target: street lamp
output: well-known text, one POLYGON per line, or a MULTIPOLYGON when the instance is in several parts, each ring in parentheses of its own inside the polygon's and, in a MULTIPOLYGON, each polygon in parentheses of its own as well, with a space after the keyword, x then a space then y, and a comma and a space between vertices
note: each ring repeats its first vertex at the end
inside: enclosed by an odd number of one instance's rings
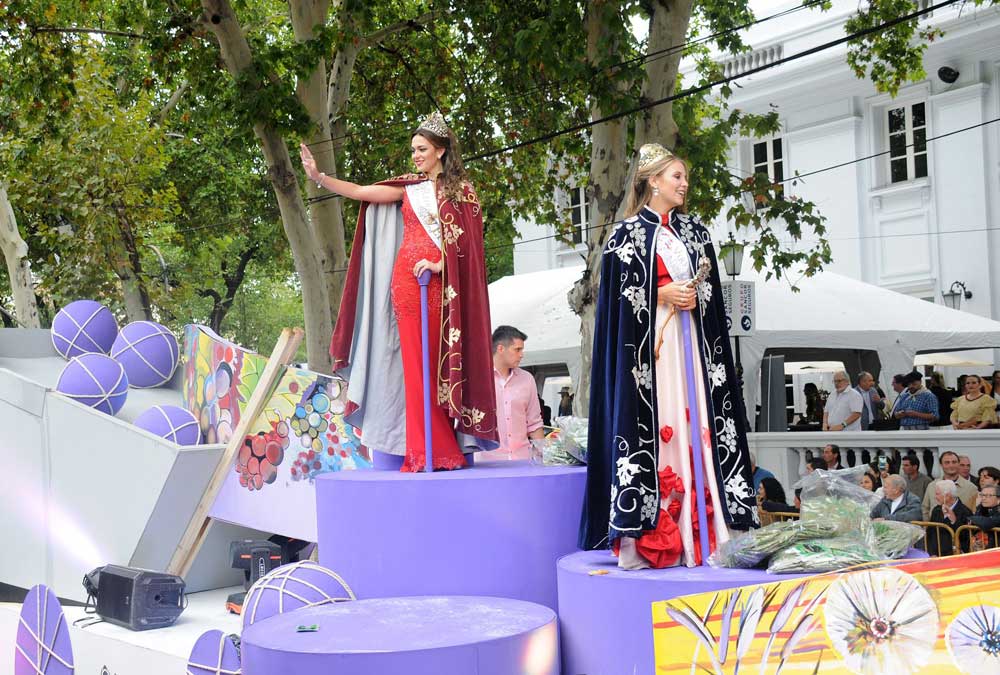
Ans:
POLYGON ((732 232, 730 232, 728 241, 724 242, 721 248, 721 254, 727 275, 735 279, 741 272, 744 251, 745 245, 736 241, 732 232))
MULTIPOLYGON (((734 281, 741 271, 745 244, 736 241, 732 232, 730 232, 728 241, 724 242, 720 248, 720 252, 726 273, 734 281)), ((735 364, 739 386, 742 387, 743 368, 741 362, 741 353, 739 335, 734 335, 735 357, 735 364)), ((734 296, 733 301, 735 306, 736 299, 734 296)))
POLYGON ((950 309, 959 310, 962 298, 968 299, 972 299, 972 292, 968 290, 963 282, 959 281, 953 281, 948 292, 942 292, 944 304, 950 309), (962 289, 959 291, 955 287, 962 289))

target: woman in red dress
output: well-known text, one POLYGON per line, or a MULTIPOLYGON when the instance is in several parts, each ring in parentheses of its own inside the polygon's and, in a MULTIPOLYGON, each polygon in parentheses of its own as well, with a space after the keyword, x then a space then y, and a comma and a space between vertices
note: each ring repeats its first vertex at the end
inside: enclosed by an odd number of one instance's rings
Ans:
POLYGON ((434 113, 421 124, 411 140, 412 158, 418 172, 373 185, 361 186, 320 173, 308 148, 304 144, 300 151, 307 176, 321 187, 363 202, 351 252, 349 270, 331 346, 335 370, 348 380, 348 422, 362 431, 362 441, 371 449, 404 457, 402 471, 422 471, 425 465, 420 300, 417 277, 427 269, 432 273, 428 293, 430 360, 434 377, 432 381, 431 433, 434 469, 455 469, 466 465, 463 453, 494 448, 497 438, 493 384, 490 359, 490 326, 482 236, 482 217, 478 199, 466 177, 456 138, 439 113, 434 113))

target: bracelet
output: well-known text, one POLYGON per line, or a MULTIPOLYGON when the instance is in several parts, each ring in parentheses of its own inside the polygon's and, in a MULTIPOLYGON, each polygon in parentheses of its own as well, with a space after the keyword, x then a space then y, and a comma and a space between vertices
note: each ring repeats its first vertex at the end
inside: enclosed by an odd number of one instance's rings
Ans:
POLYGON ((317 177, 315 181, 316 184, 318 188, 323 188, 322 181, 326 176, 326 174, 322 172, 320 172, 317 177))

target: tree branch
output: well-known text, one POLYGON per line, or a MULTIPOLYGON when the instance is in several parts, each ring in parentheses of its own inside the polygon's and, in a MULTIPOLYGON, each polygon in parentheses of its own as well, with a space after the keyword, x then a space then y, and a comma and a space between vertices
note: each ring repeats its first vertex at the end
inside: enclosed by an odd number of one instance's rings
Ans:
POLYGON ((436 109, 439 111, 440 107, 430 90, 417 74, 403 55, 397 50, 389 48, 380 44, 376 46, 380 50, 396 57, 410 75, 416 85, 424 94, 436 109))
POLYGON ((189 80, 184 80, 177 89, 173 92, 168 100, 160 110, 157 115, 157 122, 160 126, 165 122, 166 118, 179 102, 189 87, 189 80))
POLYGON ((34 33, 51 33, 74 34, 90 34, 119 37, 126 37, 136 39, 146 39, 145 35, 126 31, 108 30, 92 28, 63 27, 53 26, 29 26, 29 30, 34 33))
POLYGON ((378 30, 363 37, 362 40, 363 46, 375 46, 381 44, 382 41, 395 34, 409 30, 425 30, 425 24, 432 22, 439 14, 447 13, 440 10, 431 10, 419 16, 396 23, 378 30))

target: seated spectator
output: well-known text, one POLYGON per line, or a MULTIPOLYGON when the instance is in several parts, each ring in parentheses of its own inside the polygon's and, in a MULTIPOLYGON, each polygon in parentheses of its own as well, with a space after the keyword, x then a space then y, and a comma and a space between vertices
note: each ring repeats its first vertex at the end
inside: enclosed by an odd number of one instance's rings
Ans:
POLYGON ((977 375, 968 375, 965 380, 965 390, 963 394, 955 399, 951 406, 951 422, 954 429, 981 429, 993 425, 997 420, 995 408, 996 404, 994 399, 982 392, 982 379, 977 375))
POLYGON ((959 475, 972 483, 978 490, 979 486, 978 476, 972 474, 971 458, 967 455, 959 455, 959 475))
POLYGON ((830 470, 838 470, 844 468, 841 461, 841 452, 839 446, 835 444, 830 444, 825 446, 822 453, 822 457, 826 464, 825 469, 830 470))
POLYGON ((981 487, 977 500, 977 507, 969 520, 969 524, 980 528, 982 532, 975 533, 969 538, 963 536, 961 543, 963 551, 978 551, 996 547, 1000 538, 997 532, 989 532, 995 528, 1000 528, 1000 499, 998 495, 1000 487, 994 484, 981 487))
MULTIPOLYGON (((963 525, 967 524, 972 516, 971 510, 959 500, 958 486, 952 480, 938 480, 933 486, 935 498, 937 505, 932 509, 929 521, 947 525, 953 532, 963 525)), ((940 537, 931 530, 926 537, 926 550, 931 555, 944 556, 951 555, 953 551, 952 537, 945 537, 943 532, 940 537)))
POLYGON ((820 456, 814 456, 809 459, 806 466, 807 475, 811 473, 817 469, 826 469, 827 465, 826 461, 820 456))
POLYGON ((921 519, 921 501, 914 495, 906 491, 906 482, 903 477, 896 474, 891 474, 886 477, 883 485, 884 497, 871 511, 871 517, 875 520, 892 520, 902 522, 907 522, 921 519))
MULTIPOLYGON (((977 488, 969 481, 961 477, 959 470, 960 459, 954 451, 943 451, 940 456, 940 464, 943 475, 941 480, 948 480, 954 482, 957 486, 959 498, 971 512, 975 507, 978 494, 977 488)), ((922 502, 924 520, 929 520, 935 503, 933 491, 928 489, 922 502)))
POLYGON ((797 512, 797 509, 786 503, 786 496, 783 488, 779 481, 773 477, 765 477, 761 482, 758 492, 760 506, 764 511, 773 512, 797 512))
POLYGON ((870 466, 862 476, 860 482, 862 487, 871 492, 876 492, 882 485, 880 478, 870 466))
POLYGON ((762 480, 767 477, 774 478, 774 474, 769 471, 758 466, 757 463, 756 453, 750 450, 749 455, 752 472, 752 477, 755 490, 758 490, 762 480))
POLYGON ((978 473, 979 477, 979 487, 981 491, 984 487, 1000 485, 1000 469, 991 466, 987 466, 980 469, 978 473))
POLYGON ((1000 497, 998 497, 998 491, 1000 491, 1000 486, 994 485, 981 488, 979 494, 980 504, 970 519, 970 524, 974 525, 984 530, 988 530, 994 528, 1000 528, 1000 497))
POLYGON ((928 475, 919 471, 920 465, 920 461, 916 454, 911 452, 904 456, 901 461, 902 475, 906 481, 907 490, 917 496, 920 500, 924 499, 927 488, 933 481, 928 475))

